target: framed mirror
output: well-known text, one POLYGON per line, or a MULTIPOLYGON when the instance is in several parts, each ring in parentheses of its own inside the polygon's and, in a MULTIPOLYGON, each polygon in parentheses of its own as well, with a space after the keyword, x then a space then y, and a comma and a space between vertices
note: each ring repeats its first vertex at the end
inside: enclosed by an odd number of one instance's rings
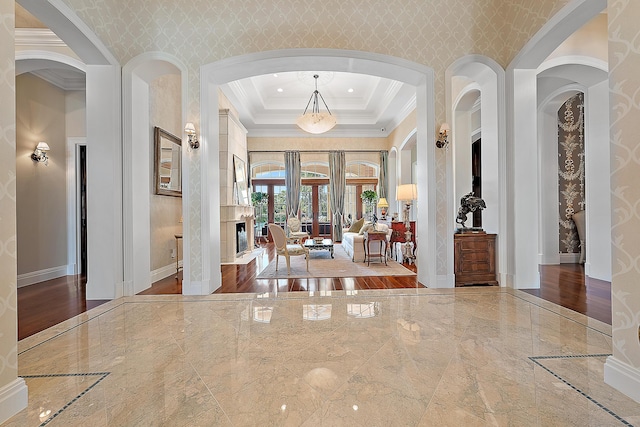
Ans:
POLYGON ((174 135, 156 126, 154 129, 154 141, 155 149, 154 164, 155 194, 162 195, 181 197, 182 193, 181 148, 181 139, 174 135))
POLYGON ((234 155, 234 178, 237 194, 237 203, 240 205, 249 205, 248 178, 246 170, 245 162, 241 159, 238 156, 234 155))

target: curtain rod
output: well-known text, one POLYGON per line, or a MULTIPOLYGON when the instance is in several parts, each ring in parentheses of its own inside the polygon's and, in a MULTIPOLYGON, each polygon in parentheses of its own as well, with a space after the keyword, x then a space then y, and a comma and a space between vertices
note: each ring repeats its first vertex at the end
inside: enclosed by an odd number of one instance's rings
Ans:
POLYGON ((282 151, 274 150, 248 150, 248 153, 283 153, 286 151, 297 151, 301 153, 328 153, 332 152, 341 151, 347 153, 378 153, 384 151, 389 151, 387 150, 280 150, 282 151))

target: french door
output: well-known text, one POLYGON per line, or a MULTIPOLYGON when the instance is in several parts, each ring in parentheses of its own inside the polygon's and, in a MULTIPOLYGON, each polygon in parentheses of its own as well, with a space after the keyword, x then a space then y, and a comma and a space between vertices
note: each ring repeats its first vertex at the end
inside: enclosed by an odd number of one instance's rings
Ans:
MULTIPOLYGON (((331 237, 331 222, 328 179, 302 179, 300 202, 300 219, 304 230, 313 236, 331 237)), ((254 191, 260 191, 268 194, 267 212, 259 217, 262 221, 258 226, 262 235, 267 235, 267 223, 275 223, 286 228, 286 188, 283 180, 277 179, 261 180, 253 179, 254 191)))
POLYGON ((303 180, 304 184, 301 187, 300 207, 301 217, 301 221, 303 225, 303 230, 307 232, 312 236, 331 237, 331 222, 328 183, 322 181, 318 182, 307 180, 303 180))

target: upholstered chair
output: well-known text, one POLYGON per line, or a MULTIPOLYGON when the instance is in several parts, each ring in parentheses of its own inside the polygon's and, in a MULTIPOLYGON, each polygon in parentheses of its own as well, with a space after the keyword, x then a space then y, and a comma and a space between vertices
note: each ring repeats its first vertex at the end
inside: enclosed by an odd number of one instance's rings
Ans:
POLYGON ((290 257, 293 256, 304 255, 306 258, 306 267, 308 272, 309 266, 309 250, 301 242, 297 243, 289 243, 283 228, 276 224, 269 224, 269 230, 272 236, 276 250, 276 272, 278 269, 278 260, 281 255, 285 257, 287 265, 287 271, 290 275, 290 257))
POLYGON ((287 227, 289 231, 288 240, 294 243, 298 242, 302 242, 309 237, 308 233, 301 230, 302 226, 300 220, 296 217, 289 217, 287 221, 287 227))

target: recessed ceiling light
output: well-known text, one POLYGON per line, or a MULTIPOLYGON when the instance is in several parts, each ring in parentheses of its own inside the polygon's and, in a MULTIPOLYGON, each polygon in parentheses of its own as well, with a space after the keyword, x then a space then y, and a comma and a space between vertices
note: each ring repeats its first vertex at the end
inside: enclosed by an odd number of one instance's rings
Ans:
POLYGON ((278 76, 278 74, 273 74, 273 77, 277 78, 278 76))
POLYGON ((283 89, 281 88, 277 88, 277 92, 282 93, 283 91, 283 89))
POLYGON ((354 89, 353 88, 349 88, 348 91, 350 93, 354 92, 354 89))

